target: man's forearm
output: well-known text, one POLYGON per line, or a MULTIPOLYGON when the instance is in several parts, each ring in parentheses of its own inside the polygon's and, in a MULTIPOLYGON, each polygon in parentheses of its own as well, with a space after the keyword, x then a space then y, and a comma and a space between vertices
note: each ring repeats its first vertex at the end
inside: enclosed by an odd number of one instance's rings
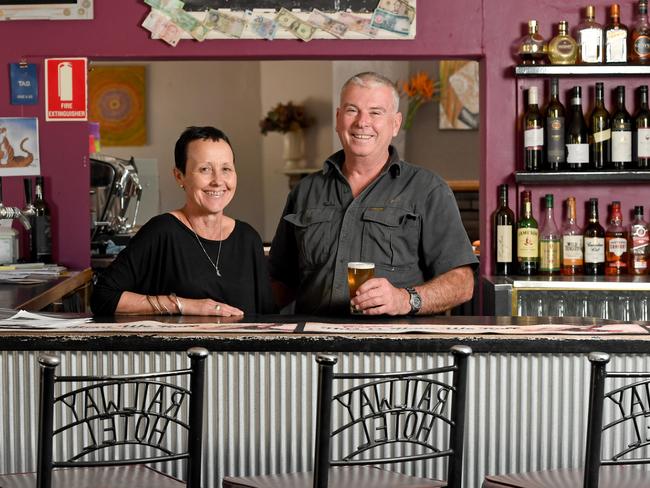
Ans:
POLYGON ((473 295, 474 287, 474 277, 472 268, 469 266, 463 266, 451 270, 438 276, 423 284, 415 287, 422 299, 422 306, 419 313, 424 315, 444 312, 471 299, 473 295))

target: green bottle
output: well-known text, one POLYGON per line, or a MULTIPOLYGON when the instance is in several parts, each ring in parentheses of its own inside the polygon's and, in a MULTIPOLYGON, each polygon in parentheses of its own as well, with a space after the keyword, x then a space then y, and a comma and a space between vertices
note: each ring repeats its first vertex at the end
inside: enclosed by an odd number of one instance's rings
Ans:
POLYGON ((532 215, 532 204, 530 191, 522 191, 523 215, 517 223, 517 256, 519 267, 519 275, 530 276, 537 274, 539 262, 539 235, 537 222, 532 215))

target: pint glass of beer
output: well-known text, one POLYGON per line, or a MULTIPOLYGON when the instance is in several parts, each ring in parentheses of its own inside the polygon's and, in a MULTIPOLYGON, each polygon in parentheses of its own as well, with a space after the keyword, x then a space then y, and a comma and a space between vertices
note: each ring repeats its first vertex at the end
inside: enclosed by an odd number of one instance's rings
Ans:
MULTIPOLYGON (((370 278, 374 277, 374 270, 375 266, 374 263, 362 262, 348 262, 348 280, 350 299, 352 299, 356 294, 358 288, 370 278)), ((362 312, 351 306, 349 311, 353 314, 361 314, 362 312)))

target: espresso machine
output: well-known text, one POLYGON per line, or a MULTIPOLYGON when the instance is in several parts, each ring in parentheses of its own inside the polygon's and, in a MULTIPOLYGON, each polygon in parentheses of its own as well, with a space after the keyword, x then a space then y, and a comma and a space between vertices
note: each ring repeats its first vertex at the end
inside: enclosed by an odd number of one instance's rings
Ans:
POLYGON ((133 158, 126 160, 102 154, 93 153, 90 159, 91 256, 114 256, 126 245, 135 232, 135 228, 142 192, 142 187, 140 183, 136 166, 133 158))

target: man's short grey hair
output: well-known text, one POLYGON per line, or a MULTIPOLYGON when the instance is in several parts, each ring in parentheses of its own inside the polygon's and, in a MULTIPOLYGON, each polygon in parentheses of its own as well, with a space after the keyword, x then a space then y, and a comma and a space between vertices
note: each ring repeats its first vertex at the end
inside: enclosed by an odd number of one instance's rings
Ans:
POLYGON ((362 72, 351 77, 344 83, 341 89, 341 94, 349 85, 355 85, 365 87, 385 86, 390 88, 393 94, 394 110, 396 113, 399 109, 399 102, 400 96, 395 84, 392 80, 376 72, 362 72))

